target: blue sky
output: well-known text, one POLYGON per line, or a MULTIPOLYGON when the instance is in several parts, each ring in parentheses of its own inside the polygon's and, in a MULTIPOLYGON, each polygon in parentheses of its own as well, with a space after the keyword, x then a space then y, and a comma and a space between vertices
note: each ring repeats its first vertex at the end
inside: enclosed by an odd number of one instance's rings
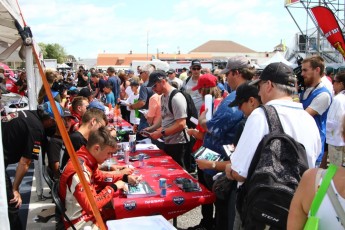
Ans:
MULTIPOLYGON (((280 43, 281 39, 285 40, 288 46, 298 31, 297 27, 284 7, 284 0, 164 0, 127 1, 117 0, 36 0, 19 0, 20 7, 27 23, 31 28, 36 42, 58 43, 64 47, 67 53, 82 58, 96 58, 98 53, 127 53, 131 50, 135 53, 146 53, 148 33, 149 53, 163 52, 168 53, 175 53, 179 50, 183 53, 187 53, 198 46, 210 40, 231 40, 257 51, 272 51, 274 46, 280 43)), ((306 17, 306 13, 302 12, 301 17, 297 19, 302 22, 306 17)))

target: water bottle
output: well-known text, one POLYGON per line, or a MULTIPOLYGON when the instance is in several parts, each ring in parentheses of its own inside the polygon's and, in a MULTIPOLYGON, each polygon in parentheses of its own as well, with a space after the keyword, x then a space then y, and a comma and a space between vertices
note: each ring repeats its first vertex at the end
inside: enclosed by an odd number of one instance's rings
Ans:
POLYGON ((130 151, 128 146, 127 146, 124 153, 124 161, 127 166, 129 163, 129 155, 130 151))
POLYGON ((129 148, 131 153, 135 153, 136 151, 136 135, 132 133, 132 134, 129 135, 129 148))

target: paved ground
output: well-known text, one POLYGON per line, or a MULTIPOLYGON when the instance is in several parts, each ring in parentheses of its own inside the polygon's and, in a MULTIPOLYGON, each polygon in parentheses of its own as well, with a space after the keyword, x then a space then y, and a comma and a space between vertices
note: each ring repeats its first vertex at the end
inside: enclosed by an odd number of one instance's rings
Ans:
MULTIPOLYGON (((34 171, 33 163, 24 179, 20 189, 22 196, 23 200, 23 204, 20 213, 21 219, 24 225, 24 229, 33 230, 55 230, 55 220, 54 215, 55 205, 53 204, 51 199, 47 199, 44 201, 38 200, 38 197, 36 193, 36 187, 35 178, 33 175, 34 171), (47 218, 41 218, 44 212, 48 212, 47 218)), ((184 229, 196 225, 200 222, 201 215, 200 214, 200 207, 198 207, 183 215, 182 215, 177 218, 177 227, 184 229)), ((50 193, 49 187, 44 183, 44 189, 43 194, 46 196, 50 196, 49 191, 50 193)), ((11 175, 14 175, 15 169, 15 165, 8 167, 8 169, 11 175)), ((172 223, 172 220, 169 221, 172 223)))

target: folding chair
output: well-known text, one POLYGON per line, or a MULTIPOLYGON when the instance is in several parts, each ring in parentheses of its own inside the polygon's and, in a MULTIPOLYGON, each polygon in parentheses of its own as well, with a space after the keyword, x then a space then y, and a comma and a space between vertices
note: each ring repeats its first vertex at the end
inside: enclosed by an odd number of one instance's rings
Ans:
POLYGON ((48 166, 43 166, 43 177, 47 184, 50 189, 51 190, 52 190, 54 181, 49 175, 48 170, 48 166))
POLYGON ((73 230, 77 230, 76 229, 71 221, 68 217, 65 212, 66 210, 63 203, 62 202, 60 198, 58 193, 59 185, 59 180, 58 180, 53 183, 52 191, 52 195, 54 202, 55 203, 57 208, 61 215, 62 213, 64 217, 65 218, 72 228, 73 230))

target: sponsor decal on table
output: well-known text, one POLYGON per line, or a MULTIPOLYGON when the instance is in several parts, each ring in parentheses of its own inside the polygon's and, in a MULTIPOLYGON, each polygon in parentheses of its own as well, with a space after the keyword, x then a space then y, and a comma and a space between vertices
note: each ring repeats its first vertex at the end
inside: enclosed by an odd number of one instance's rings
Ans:
POLYGON ((124 204, 124 208, 129 211, 134 210, 136 207, 136 201, 132 200, 134 201, 125 201, 124 204))
POLYGON ((177 205, 182 205, 184 203, 185 199, 185 198, 180 196, 178 197, 173 197, 173 202, 177 205))

